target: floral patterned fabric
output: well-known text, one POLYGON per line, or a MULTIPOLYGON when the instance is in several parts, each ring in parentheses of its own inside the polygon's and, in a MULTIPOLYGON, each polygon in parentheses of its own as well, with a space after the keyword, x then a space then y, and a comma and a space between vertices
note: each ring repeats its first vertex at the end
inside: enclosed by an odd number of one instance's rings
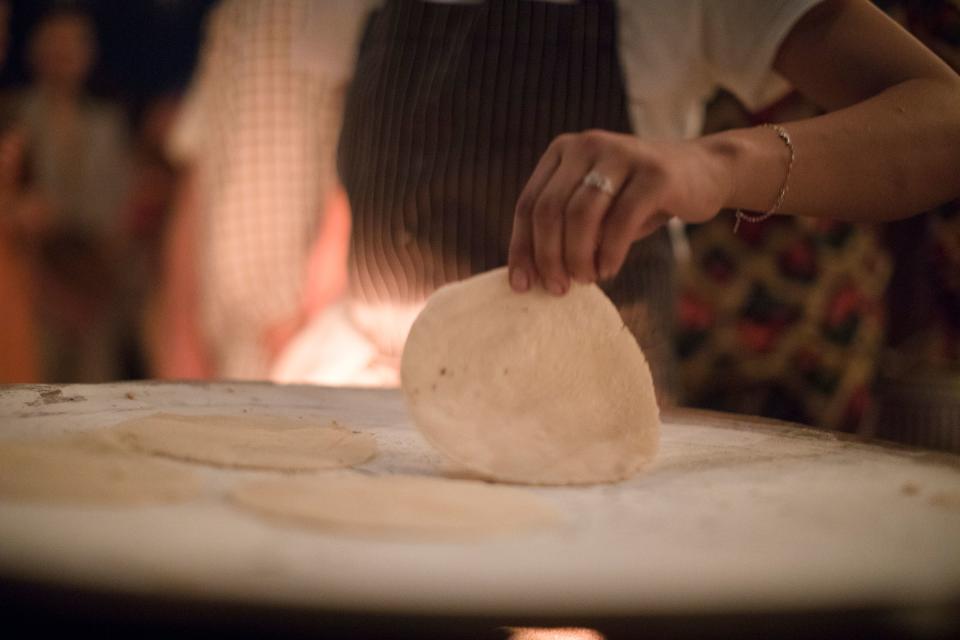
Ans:
MULTIPOLYGON (((754 414, 847 431, 861 431, 870 423, 874 380, 886 342, 885 327, 888 288, 895 263, 881 236, 880 227, 778 216, 757 224, 743 224, 736 235, 732 232, 733 216, 725 213, 706 224, 688 228, 692 258, 680 270, 681 288, 676 346, 687 405, 754 414)), ((928 361, 960 363, 960 204, 958 200, 924 216, 920 237, 906 239, 907 251, 897 251, 898 269, 907 276, 896 283, 907 290, 894 297, 894 312, 916 316, 918 321, 905 323, 919 332, 908 344, 913 356, 928 361), (911 295, 914 289, 929 291, 925 296, 911 295)), ((957 0, 891 1, 877 3, 956 69, 960 66, 960 4, 957 0)), ((716 100, 708 111, 708 131, 814 116, 815 110, 794 93, 760 114, 747 114, 727 96, 716 100)))
POLYGON ((677 348, 688 402, 692 405, 760 415, 850 431, 856 430, 866 414, 878 354, 884 342, 883 297, 890 275, 890 262, 875 230, 869 226, 778 217, 760 223, 742 225, 736 236, 732 232, 732 215, 722 215, 713 221, 690 229, 691 260, 682 271, 677 348))

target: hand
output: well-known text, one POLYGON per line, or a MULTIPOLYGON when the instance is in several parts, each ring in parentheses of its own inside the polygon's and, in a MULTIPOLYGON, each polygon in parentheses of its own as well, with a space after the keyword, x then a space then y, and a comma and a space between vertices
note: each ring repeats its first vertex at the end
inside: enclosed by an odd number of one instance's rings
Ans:
POLYGON ((275 364, 288 345, 309 322, 313 318, 318 316, 340 297, 346 287, 351 218, 351 213, 348 199, 342 186, 338 185, 327 195, 321 224, 309 256, 302 303, 295 316, 267 328, 263 336, 263 341, 271 362, 275 364))
POLYGON ((595 131, 557 136, 540 160, 518 200, 509 255, 510 282, 515 291, 524 292, 538 280, 553 294, 562 295, 568 290, 571 278, 584 283, 610 279, 620 271, 632 243, 650 234, 674 216, 688 222, 702 222, 711 219, 731 197, 734 187, 733 175, 722 155, 695 141, 673 142, 645 142, 631 135, 595 131), (613 195, 582 181, 593 170, 611 182, 613 195))
POLYGON ((261 339, 271 365, 274 364, 294 337, 298 334, 305 325, 308 319, 305 312, 299 311, 296 316, 269 326, 263 332, 261 339))

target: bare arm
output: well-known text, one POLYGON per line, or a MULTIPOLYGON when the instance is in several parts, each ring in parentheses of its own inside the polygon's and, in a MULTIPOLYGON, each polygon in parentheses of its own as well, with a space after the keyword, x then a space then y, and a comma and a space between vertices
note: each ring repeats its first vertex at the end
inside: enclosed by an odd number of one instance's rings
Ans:
MULTIPOLYGON (((782 209, 786 213, 870 221, 906 217, 960 194, 960 77, 898 25, 864 0, 829 0, 814 8, 795 26, 779 51, 775 68, 797 88, 820 106, 834 111, 823 116, 786 124, 798 154, 782 209)), ((725 206, 765 212, 771 205, 784 177, 786 147, 766 128, 727 131, 701 139, 708 150, 728 159, 735 184, 725 206)))
MULTIPOLYGON (((826 0, 799 20, 781 47, 774 66, 799 89, 832 113, 786 124, 797 153, 782 211, 789 214, 877 221, 910 215, 960 195, 960 78, 931 52, 865 0, 826 0)), ((789 152, 774 132, 764 128, 732 130, 690 141, 660 142, 638 140, 632 136, 595 131, 559 136, 540 160, 518 201, 509 260, 512 287, 523 292, 538 280, 555 294, 564 294, 571 279, 586 281, 610 278, 620 270, 630 245, 673 217, 689 222, 709 221, 721 208, 739 208, 760 212, 770 210, 784 181, 789 152), (597 171, 611 181, 608 192, 581 183, 589 171, 597 171)))
POLYGON ((213 377, 214 366, 200 327, 200 305, 195 246, 198 228, 197 176, 194 168, 187 168, 179 178, 171 219, 164 235, 162 250, 162 271, 157 288, 150 297, 145 318, 144 336, 152 376, 165 379, 205 379, 213 377))

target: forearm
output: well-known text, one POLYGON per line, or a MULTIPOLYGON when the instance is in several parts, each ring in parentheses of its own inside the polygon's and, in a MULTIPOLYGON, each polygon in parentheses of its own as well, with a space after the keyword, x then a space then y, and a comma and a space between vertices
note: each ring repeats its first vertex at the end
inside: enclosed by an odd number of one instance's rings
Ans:
MULTIPOLYGON (((908 216, 960 195, 960 82, 919 78, 898 84, 858 104, 819 117, 783 124, 791 136, 796 154, 781 212, 796 215, 866 221, 879 221, 908 216)), ((699 141, 733 179, 725 206, 763 213, 771 208, 784 181, 790 151, 772 130, 763 128, 733 130, 704 137, 699 141)))

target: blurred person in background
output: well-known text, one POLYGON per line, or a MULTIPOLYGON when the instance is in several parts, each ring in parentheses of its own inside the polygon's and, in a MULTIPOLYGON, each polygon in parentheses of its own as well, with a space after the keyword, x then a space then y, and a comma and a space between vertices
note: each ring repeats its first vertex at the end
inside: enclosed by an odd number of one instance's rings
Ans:
POLYGON ((150 345, 156 320, 163 266, 163 247, 176 197, 178 170, 167 153, 166 142, 178 114, 179 98, 175 93, 162 93, 147 101, 137 119, 136 136, 132 153, 130 189, 121 211, 121 238, 125 239, 122 258, 124 263, 123 292, 120 308, 124 318, 123 358, 126 371, 141 375, 151 375, 151 364, 158 356, 150 345))
POLYGON ((19 224, 19 217, 24 211, 20 180, 22 169, 24 141, 17 131, 5 131, 0 134, 0 299, 3 311, 0 315, 0 384, 9 383, 40 382, 39 361, 37 337, 34 324, 33 281, 31 276, 29 255, 24 251, 22 239, 23 231, 19 224))
POLYGON ((119 210, 126 191, 129 156, 124 117, 117 107, 89 95, 86 87, 97 53, 95 26, 89 16, 76 8, 56 8, 45 14, 34 28, 29 43, 29 58, 34 82, 16 99, 15 118, 26 137, 31 188, 44 202, 45 217, 30 221, 31 239, 36 260, 35 278, 43 356, 43 379, 52 382, 93 382, 114 379, 119 375, 119 315, 115 309, 118 274, 116 236, 120 231, 119 210))
POLYGON ((311 31, 313 13, 347 11, 334 3, 312 3, 307 0, 225 0, 212 11, 199 66, 171 141, 174 155, 188 164, 166 243, 163 289, 152 323, 153 370, 162 377, 268 378, 273 360, 312 313, 340 291, 345 260, 330 258, 345 251, 349 222, 343 198, 336 195, 334 153, 346 78, 324 73, 325 56, 351 57, 350 46, 323 46, 328 33, 311 31))
POLYGON ((173 128, 177 116, 179 103, 178 97, 172 94, 165 94, 150 100, 143 109, 139 119, 131 162, 132 170, 129 193, 123 208, 123 219, 124 235, 129 236, 139 251, 147 254, 141 257, 152 265, 158 258, 159 244, 172 204, 177 173, 174 165, 166 152, 166 141, 173 128))
MULTIPOLYGON (((0 384, 34 382, 39 382, 39 358, 33 311, 33 285, 31 277, 29 257, 23 247, 20 218, 29 211, 29 203, 25 201, 22 185, 25 141, 21 132, 11 125, 9 114, 3 113, 0 117, 0 299, 4 309, 0 316, 0 384)), ((10 3, 3 0, 0 4, 0 68, 7 56, 10 3)))

